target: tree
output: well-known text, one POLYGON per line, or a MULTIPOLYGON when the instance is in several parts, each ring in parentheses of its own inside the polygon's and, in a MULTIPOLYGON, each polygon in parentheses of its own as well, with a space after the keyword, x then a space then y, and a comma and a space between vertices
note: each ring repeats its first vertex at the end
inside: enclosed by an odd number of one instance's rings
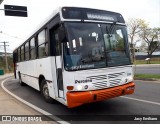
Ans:
POLYGON ((145 20, 133 18, 130 18, 127 22, 128 33, 130 44, 132 54, 132 58, 134 62, 135 56, 134 49, 135 45, 138 40, 134 40, 137 39, 139 35, 138 35, 141 31, 143 29, 148 27, 148 25, 145 21, 145 20))
POLYGON ((147 48, 148 46, 147 50, 148 56, 150 59, 152 57, 152 53, 160 46, 160 38, 159 40, 160 32, 160 28, 143 28, 141 32, 139 34, 140 38, 147 43, 147 48))
POLYGON ((147 46, 146 42, 141 41, 141 43, 139 47, 140 51, 142 52, 147 51, 147 46))

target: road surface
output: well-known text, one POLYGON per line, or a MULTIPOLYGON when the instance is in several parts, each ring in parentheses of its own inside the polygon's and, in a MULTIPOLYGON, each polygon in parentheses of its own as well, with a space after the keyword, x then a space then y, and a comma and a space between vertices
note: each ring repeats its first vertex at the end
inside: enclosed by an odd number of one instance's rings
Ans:
MULTIPOLYGON (((18 82, 18 80, 12 79, 10 79, 4 83, 4 87, 12 93, 26 101, 51 114, 55 117, 57 117, 67 122, 68 123, 79 124, 84 123, 91 124, 104 123, 111 124, 115 122, 118 117, 118 119, 127 120, 125 119, 130 117, 125 115, 131 115, 133 120, 133 115, 135 118, 141 116, 147 117, 151 115, 154 115, 160 119, 160 83, 158 82, 142 81, 135 81, 136 85, 136 89, 134 94, 120 97, 100 102, 97 103, 87 104, 76 108, 70 109, 58 102, 57 102, 53 104, 46 103, 41 96, 39 92, 28 86, 25 86, 21 87, 18 82), (108 118, 115 121, 107 121, 108 118), (92 120, 96 120, 97 121, 92 121, 92 120), (111 117, 108 115, 112 115, 111 117)), ((156 121, 145 121, 141 122, 137 121, 119 121, 115 123, 118 124, 129 124, 127 123, 133 124, 137 123, 137 122, 141 124, 148 124, 152 123, 159 124, 160 122, 156 121)))
POLYGON ((154 65, 147 64, 149 65, 145 64, 147 65, 140 65, 134 66, 135 72, 137 74, 160 74, 160 64, 154 65))

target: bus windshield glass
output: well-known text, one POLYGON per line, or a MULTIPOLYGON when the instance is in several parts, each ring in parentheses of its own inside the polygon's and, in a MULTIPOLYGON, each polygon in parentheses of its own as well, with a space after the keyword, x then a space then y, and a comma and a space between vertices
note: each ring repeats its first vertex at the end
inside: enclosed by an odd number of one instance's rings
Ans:
POLYGON ((64 24, 67 31, 67 33, 68 41, 64 42, 63 48, 64 58, 64 63, 65 69, 69 71, 76 70, 92 69, 110 67, 131 64, 130 59, 130 53, 129 53, 127 37, 126 27, 124 26, 109 24, 88 23, 74 23, 68 22, 64 24))

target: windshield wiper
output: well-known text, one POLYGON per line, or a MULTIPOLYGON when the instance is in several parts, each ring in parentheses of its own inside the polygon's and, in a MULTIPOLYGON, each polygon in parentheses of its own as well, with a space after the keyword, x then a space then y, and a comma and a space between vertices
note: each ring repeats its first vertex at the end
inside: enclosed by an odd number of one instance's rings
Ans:
POLYGON ((108 37, 112 37, 112 34, 116 24, 116 22, 113 22, 108 30, 107 25, 106 27, 106 31, 108 35, 108 37))
POLYGON ((109 34, 112 34, 116 24, 116 22, 113 22, 110 27, 109 32, 109 34))

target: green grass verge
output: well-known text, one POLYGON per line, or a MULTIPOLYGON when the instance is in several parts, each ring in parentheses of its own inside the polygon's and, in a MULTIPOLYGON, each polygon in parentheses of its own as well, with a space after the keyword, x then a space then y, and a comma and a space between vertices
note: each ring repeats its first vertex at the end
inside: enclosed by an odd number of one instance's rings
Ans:
POLYGON ((134 78, 138 78, 137 79, 139 78, 146 79, 160 79, 160 74, 136 74, 135 73, 134 78))
MULTIPOLYGON (((150 64, 160 64, 160 57, 155 57, 153 58, 150 59, 150 64)), ((147 61, 145 60, 135 60, 134 64, 147 64, 147 61)))
MULTIPOLYGON (((133 63, 135 64, 146 64, 148 63, 144 60, 135 60, 137 61, 133 63)), ((160 64, 160 61, 150 61, 150 64, 160 64)))

